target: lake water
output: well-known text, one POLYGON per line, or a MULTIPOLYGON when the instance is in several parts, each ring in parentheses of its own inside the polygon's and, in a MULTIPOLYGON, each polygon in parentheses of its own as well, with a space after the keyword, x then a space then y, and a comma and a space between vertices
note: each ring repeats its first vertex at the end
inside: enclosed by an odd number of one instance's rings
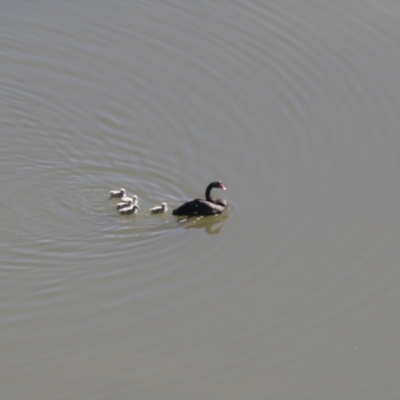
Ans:
POLYGON ((400 5, 399 1, 252 1, 154 2, 121 0, 73 2, 42 0, 3 0, 0 15, 1 224, 0 243, 0 399, 172 399, 377 400, 400 399, 400 270, 400 78, 400 5), (213 194, 228 199, 229 209, 221 216, 181 221, 169 211, 188 199, 202 197, 207 184, 214 180, 222 180, 228 191, 214 189, 213 194), (134 216, 120 216, 108 191, 122 187, 139 196, 140 212, 134 216), (150 215, 148 209, 166 200, 170 208, 166 215, 150 215))

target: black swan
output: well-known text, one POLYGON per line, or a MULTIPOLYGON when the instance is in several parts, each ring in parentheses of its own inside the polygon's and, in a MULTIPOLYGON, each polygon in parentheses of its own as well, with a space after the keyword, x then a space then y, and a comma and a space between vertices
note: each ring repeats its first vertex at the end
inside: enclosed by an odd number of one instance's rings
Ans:
POLYGON ((110 193, 110 198, 116 197, 117 198, 121 198, 125 196, 126 196, 126 190, 123 188, 122 188, 118 190, 111 190, 110 193))
POLYGON ((158 206, 154 207, 151 209, 150 210, 152 214, 157 214, 166 212, 168 209, 167 203, 163 202, 162 204, 161 202, 161 206, 158 206))
POLYGON ((218 188, 226 190, 225 186, 219 181, 214 181, 208 185, 206 189, 205 194, 206 199, 195 199, 191 201, 185 203, 172 211, 172 214, 178 216, 203 216, 214 215, 219 214, 225 211, 228 205, 226 200, 222 199, 216 199, 212 197, 210 193, 213 188, 218 188))

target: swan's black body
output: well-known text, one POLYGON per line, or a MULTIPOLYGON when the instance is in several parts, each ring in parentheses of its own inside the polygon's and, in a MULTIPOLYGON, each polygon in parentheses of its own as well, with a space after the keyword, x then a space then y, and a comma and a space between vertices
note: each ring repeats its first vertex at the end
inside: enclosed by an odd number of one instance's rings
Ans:
POLYGON ((178 216, 203 216, 214 215, 219 214, 225 211, 228 205, 226 200, 222 199, 216 199, 212 197, 210 193, 213 188, 219 188, 224 190, 226 189, 222 183, 218 181, 216 181, 209 184, 206 190, 205 195, 206 199, 195 199, 191 201, 185 203, 172 211, 172 214, 178 216))

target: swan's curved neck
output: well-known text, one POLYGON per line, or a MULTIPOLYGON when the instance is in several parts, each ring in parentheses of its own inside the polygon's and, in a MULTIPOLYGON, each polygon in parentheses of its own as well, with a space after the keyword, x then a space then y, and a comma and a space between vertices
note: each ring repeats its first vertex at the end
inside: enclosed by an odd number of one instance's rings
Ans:
POLYGON ((213 185, 209 185, 206 190, 205 194, 206 200, 210 202, 215 203, 215 199, 211 196, 211 190, 213 189, 213 185))

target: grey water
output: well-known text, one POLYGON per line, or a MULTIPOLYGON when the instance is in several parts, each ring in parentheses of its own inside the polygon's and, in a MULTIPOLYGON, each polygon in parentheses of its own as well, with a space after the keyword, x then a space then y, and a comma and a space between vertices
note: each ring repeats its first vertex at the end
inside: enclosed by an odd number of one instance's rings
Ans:
POLYGON ((0 1, 0 189, 0 399, 250 399, 299 400, 398 399, 400 395, 400 245, 400 110, 400 5, 394 1, 256 1, 152 2, 120 0, 73 2, 42 0, 0 1), (230 208, 220 216, 182 221, 171 214, 171 209, 192 198, 202 197, 208 182, 221 179, 228 191, 215 190, 213 194, 227 199, 230 208), (121 217, 108 191, 122 187, 139 197, 139 214, 121 217), (149 208, 167 201, 169 213, 151 216, 149 208))

